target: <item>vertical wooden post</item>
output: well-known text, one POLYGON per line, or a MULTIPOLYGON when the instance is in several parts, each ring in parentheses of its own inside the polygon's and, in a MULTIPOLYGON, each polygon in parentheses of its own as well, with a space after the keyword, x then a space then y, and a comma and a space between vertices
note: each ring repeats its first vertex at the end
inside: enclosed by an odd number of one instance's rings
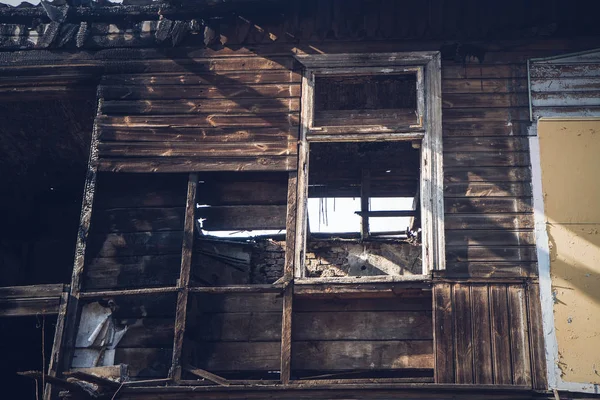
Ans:
MULTIPOLYGON (((94 123, 90 146, 90 152, 82 202, 82 207, 77 237, 70 293, 67 303, 64 331, 65 336, 62 340, 64 347, 63 352, 58 354, 59 370, 69 369, 74 348, 79 311, 79 297, 81 289, 85 258, 87 240, 91 223, 91 219, 97 179, 99 131, 96 123, 94 123)), ((97 118, 101 115, 103 100, 98 93, 97 118)))
POLYGON ((283 299, 282 329, 281 340, 281 359, 280 378, 283 384, 289 384, 290 380, 291 368, 292 313, 294 268, 295 252, 297 201, 297 191, 298 179, 297 172, 290 172, 288 182, 287 205, 286 230, 286 243, 284 273, 284 283, 285 285, 283 299))
MULTIPOLYGON (((47 374, 55 378, 61 371, 59 360, 63 349, 63 335, 67 310, 67 307, 69 296, 67 292, 63 291, 60 302, 54 338, 53 342, 52 351, 47 374)), ((57 391, 53 388, 51 384, 46 384, 44 391, 44 400, 51 400, 55 395, 57 391)), ((68 289, 68 286, 64 287, 68 289)))
POLYGON ((368 214, 369 208, 369 200, 371 196, 371 179, 370 170, 366 169, 362 169, 361 184, 361 239, 364 240, 368 239, 369 235, 369 218, 368 214))
POLYGON ((170 378, 176 381, 181 379, 181 357, 184 338, 189 290, 190 271, 194 238, 194 225, 196 202, 196 196, 198 180, 198 173, 190 173, 188 181, 182 250, 180 277, 177 284, 178 292, 176 311, 172 364, 169 374, 170 378))

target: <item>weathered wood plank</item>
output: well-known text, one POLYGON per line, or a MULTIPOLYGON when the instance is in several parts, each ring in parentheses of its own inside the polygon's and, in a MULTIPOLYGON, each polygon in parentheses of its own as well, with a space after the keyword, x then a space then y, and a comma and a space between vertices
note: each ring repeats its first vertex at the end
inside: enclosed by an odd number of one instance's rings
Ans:
POLYGON ((472 317, 474 322, 472 339, 474 371, 474 384, 492 384, 493 380, 491 336, 490 305, 488 289, 488 285, 472 285, 471 290, 472 317))
POLYGON ((261 312, 281 312, 282 308, 282 301, 281 297, 270 293, 254 293, 200 294, 195 293, 191 295, 198 303, 198 310, 202 312, 243 313, 255 312, 257 310, 261 310, 261 312))
POLYGON ((509 285, 507 290, 510 325, 510 336, 512 371, 512 381, 514 385, 532 386, 532 374, 530 360, 529 331, 527 323, 526 293, 523 285, 509 285))
POLYGON ((292 370, 339 370, 405 369, 414 368, 429 369, 434 367, 433 346, 431 340, 413 340, 409 341, 341 341, 325 342, 321 341, 299 342, 292 342, 292 370))
POLYGON ((144 142, 182 142, 205 143, 243 143, 284 141, 297 140, 298 128, 290 126, 286 120, 281 126, 251 128, 247 127, 232 128, 222 127, 196 127, 192 125, 179 127, 171 126, 139 127, 117 127, 105 126, 99 127, 100 140, 104 142, 113 141, 144 142))
POLYGON ((487 152, 502 151, 506 152, 523 151, 528 151, 529 147, 528 138, 522 137, 450 137, 444 139, 444 150, 447 152, 487 152))
POLYGON ((534 223, 532 214, 482 214, 478 215, 460 214, 447 214, 445 220, 445 229, 451 230, 458 229, 483 229, 490 230, 501 229, 524 230, 533 229, 534 223))
POLYGON ((442 79, 442 88, 444 95, 451 93, 513 93, 517 92, 526 93, 528 89, 527 83, 527 79, 523 78, 502 78, 493 79, 488 78, 478 79, 473 79, 466 78, 462 79, 442 79))
POLYGON ((347 299, 335 297, 331 298, 300 298, 295 300, 294 309, 294 313, 311 312, 331 312, 335 313, 342 312, 360 312, 371 311, 375 312, 384 311, 419 311, 419 312, 432 310, 431 292, 424 292, 424 295, 412 297, 384 298, 361 298, 347 299))
MULTIPOLYGON (((567 92, 588 92, 600 90, 600 73, 597 73, 597 69, 590 65, 586 65, 587 69, 580 69, 582 75, 573 77, 561 76, 548 76, 541 78, 537 78, 531 79, 531 88, 532 92, 560 92, 570 96, 570 93, 564 93, 567 92), (596 70, 597 76, 593 76, 583 77, 586 75, 593 74, 596 70)), ((532 74, 539 74, 538 70, 541 66, 536 66, 532 68, 532 74)), ((556 75, 556 69, 552 69, 549 74, 556 75)), ((565 68, 565 66, 548 66, 551 67, 565 68)), ((573 65, 572 67, 585 67, 573 65)))
POLYGON ((492 78, 496 79, 517 78, 527 78, 527 69, 525 63, 515 64, 493 65, 489 64, 469 65, 459 65, 445 64, 442 69, 442 82, 448 79, 471 79, 492 78))
POLYGON ((473 246, 499 245, 506 246, 535 245, 535 236, 533 231, 521 231, 499 230, 450 230, 446 229, 446 244, 452 246, 460 245, 473 246))
POLYGON ((434 330, 435 378, 435 383, 454 383, 455 379, 454 350, 454 335, 453 326, 454 306, 452 303, 452 285, 445 283, 436 283, 433 289, 434 319, 434 330))
POLYGON ((297 156, 270 156, 268 157, 252 157, 218 158, 207 157, 203 158, 182 157, 156 158, 138 158, 134 159, 124 158, 117 158, 103 159, 99 160, 99 170, 109 172, 164 172, 168 173, 197 171, 201 172, 214 171, 289 171, 297 169, 297 156))
POLYGON ((490 285, 490 308, 492 340, 492 356, 494 380, 494 384, 512 384, 512 370, 510 350, 510 323, 508 309, 507 289, 505 285, 490 285))
POLYGON ((207 157, 249 157, 286 156, 296 154, 297 146, 295 142, 281 141, 274 141, 272 142, 262 142, 240 145, 236 143, 213 143, 209 144, 203 143, 179 143, 115 142, 99 143, 99 150, 100 157, 125 157, 129 158, 142 157, 162 157, 166 158, 177 157, 194 157, 198 158, 207 157))
POLYGON ((389 311, 371 312, 352 311, 350 312, 311 312, 295 313, 293 319, 293 339, 299 341, 321 341, 326 340, 330 341, 345 340, 424 340, 433 338, 432 315, 422 312, 401 311, 393 312, 389 311))
POLYGON ((91 234, 89 239, 88 250, 88 257, 116 257, 139 256, 166 254, 176 254, 180 252, 183 235, 182 231, 172 231, 168 232, 150 232, 128 233, 91 234))
POLYGON ((300 83, 302 77, 297 72, 289 71, 267 70, 262 71, 232 72, 228 72, 216 73, 212 72, 188 73, 175 74, 171 73, 153 74, 129 74, 107 75, 103 76, 101 83, 103 85, 145 86, 172 85, 216 85, 220 86, 227 85, 258 84, 289 83, 300 83))
POLYGON ((527 197, 532 196, 531 182, 452 182, 444 184, 444 193, 445 197, 527 197))
POLYGON ((155 116, 151 115, 147 116, 97 116, 96 121, 100 131, 106 126, 113 128, 117 127, 131 129, 136 128, 143 129, 164 128, 175 129, 188 127, 199 128, 230 128, 237 127, 243 129, 252 128, 282 126, 297 126, 299 118, 298 113, 269 113, 265 114, 253 113, 241 113, 231 114, 224 112, 217 113, 207 113, 191 115, 175 115, 155 116))
POLYGON ((218 342, 198 344, 197 352, 194 357, 194 363, 199 367, 213 372, 236 371, 269 371, 278 370, 280 366, 280 341, 272 342, 218 342))
POLYGON ((460 278, 480 278, 484 279, 495 278, 533 278, 537 276, 537 263, 530 261, 506 261, 502 260, 478 261, 462 261, 448 260, 447 263, 448 266, 446 272, 439 272, 440 276, 444 276, 455 279, 460 278))
POLYGON ((171 255, 147 255, 128 257, 101 257, 89 259, 86 264, 83 280, 83 289, 88 291, 165 286, 174 286, 179 276, 181 254, 173 254, 171 255))
POLYGON ((543 331, 540 302, 539 283, 528 285, 527 294, 527 298, 530 347, 531 351, 532 383, 534 389, 546 390, 548 386, 547 383, 546 364, 545 349, 543 331))
POLYGON ((253 206, 226 206, 202 207, 198 209, 197 216, 203 219, 203 229, 210 230, 240 230, 279 229, 283 230, 286 226, 286 206, 280 205, 257 205, 253 206))
POLYGON ((443 131, 444 137, 457 137, 464 136, 475 137, 498 136, 528 136, 528 131, 529 123, 525 121, 520 122, 518 121, 478 121, 464 122, 444 121, 443 126, 443 131))
POLYGON ((531 172, 529 167, 520 167, 516 168, 512 167, 482 167, 478 166, 464 167, 446 167, 446 165, 444 170, 446 183, 457 182, 515 182, 531 182, 531 172))
POLYGON ((100 85, 98 95, 105 100, 137 100, 140 99, 147 100, 210 99, 218 99, 265 98, 271 99, 278 98, 300 97, 300 84, 262 84, 258 85, 246 84, 237 86, 233 85, 220 86, 190 85, 180 86, 182 85, 136 86, 125 86, 121 85, 115 86, 100 85))
POLYGON ((529 98, 527 92, 516 92, 512 91, 508 93, 444 93, 442 102, 444 110, 456 108, 492 108, 515 107, 524 107, 528 105, 529 98))
MULTIPOLYGON (((174 100, 163 100, 165 97, 151 96, 151 101, 145 98, 142 100, 111 100, 103 102, 102 113, 113 115, 136 115, 140 114, 157 115, 217 113, 271 113, 280 112, 284 113, 296 111, 299 111, 299 99, 295 98, 276 98, 270 97, 267 93, 266 98, 237 99, 233 100, 227 99, 216 99, 198 100, 194 97, 190 99, 174 100)), ((181 97, 185 97, 187 93, 182 93, 181 97)))
POLYGON ((531 246, 517 246, 513 247, 497 246, 447 246, 446 258, 450 261, 468 262, 481 261, 536 261, 537 257, 535 247, 531 246))
POLYGON ((488 152, 444 152, 444 164, 451 168, 454 167, 463 167, 467 166, 478 167, 526 167, 530 165, 529 154, 528 152, 513 152, 492 151, 488 152))
POLYGON ((456 349, 455 352, 455 383, 462 384, 470 384, 474 383, 473 364, 473 331, 472 324, 470 286, 462 284, 454 284, 453 289, 454 319, 455 324, 454 329, 455 334, 454 336, 456 349))
POLYGON ((443 123, 450 122, 478 122, 485 121, 490 122, 495 121, 505 123, 515 121, 529 121, 529 107, 522 107, 506 108, 449 108, 444 110, 443 117, 443 123))
POLYGON ((171 318, 151 318, 147 317, 138 319, 129 319, 118 321, 128 326, 127 332, 119 342, 116 348, 142 348, 165 347, 169 347, 173 344, 174 326, 174 320, 171 318))
POLYGON ((529 213, 533 211, 531 203, 532 201, 530 197, 516 198, 484 198, 446 198, 444 202, 445 204, 445 210, 447 214, 472 213, 487 213, 491 214, 508 213, 529 213))
POLYGON ((123 233, 150 231, 155 232, 162 231, 183 230, 184 208, 181 206, 176 208, 125 208, 97 210, 92 217, 91 228, 94 234, 101 233, 114 233, 118 232, 123 233))
POLYGON ((188 332, 189 338, 199 342, 274 342, 281 339, 282 316, 281 311, 277 312, 263 312, 257 310, 253 312, 219 313, 204 313, 195 318, 190 318, 190 323, 196 327, 188 332))

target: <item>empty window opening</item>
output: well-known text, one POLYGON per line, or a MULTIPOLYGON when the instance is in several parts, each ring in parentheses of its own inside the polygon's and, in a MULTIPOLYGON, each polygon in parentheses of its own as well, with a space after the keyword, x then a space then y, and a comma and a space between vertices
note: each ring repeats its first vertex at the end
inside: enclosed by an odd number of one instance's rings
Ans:
POLYGON ((202 286, 218 286, 273 283, 283 275, 285 252, 288 173, 280 173, 220 172, 200 174, 198 183, 196 211, 195 240, 192 261, 192 283, 202 286))
POLYGON ((306 277, 333 277, 375 275, 421 274, 421 259, 418 193, 420 189, 420 150, 410 142, 318 142, 311 144, 309 156, 308 230, 306 256, 306 277))

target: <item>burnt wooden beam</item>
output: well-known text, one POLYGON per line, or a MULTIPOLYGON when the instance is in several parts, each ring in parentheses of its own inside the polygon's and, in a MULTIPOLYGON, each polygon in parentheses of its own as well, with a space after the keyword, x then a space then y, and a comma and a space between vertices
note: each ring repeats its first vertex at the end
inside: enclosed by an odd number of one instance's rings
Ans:
POLYGON ((177 285, 179 291, 177 300, 174 333, 174 338, 172 364, 169 373, 169 377, 177 381, 181 379, 182 368, 181 363, 182 350, 184 338, 187 312, 187 308, 192 257, 194 238, 194 223, 196 207, 196 199, 199 179, 197 173, 190 173, 188 180, 183 242, 182 245, 182 252, 180 276, 177 285))
POLYGON ((69 285, 57 284, 45 284, 41 285, 37 285, 13 287, 4 287, 0 288, 0 317, 17 316, 46 315, 58 314, 60 310, 61 300, 64 291, 69 285))

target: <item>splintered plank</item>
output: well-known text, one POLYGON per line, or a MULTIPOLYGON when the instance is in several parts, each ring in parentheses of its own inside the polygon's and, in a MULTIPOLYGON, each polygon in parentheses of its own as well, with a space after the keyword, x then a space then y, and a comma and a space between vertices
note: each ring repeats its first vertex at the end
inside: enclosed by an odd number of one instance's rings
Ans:
POLYGON ((433 339, 432 315, 425 312, 398 311, 394 312, 385 311, 373 312, 349 311, 351 312, 311 312, 295 313, 293 319, 293 338, 300 341, 339 340, 388 340, 433 339))
POLYGON ((119 115, 129 115, 144 114, 159 115, 182 114, 221 113, 227 112, 236 113, 256 113, 279 112, 299 111, 300 104, 299 99, 295 98, 284 99, 270 98, 265 99, 239 99, 235 100, 223 99, 213 99, 201 100, 193 99, 171 100, 113 100, 103 102, 102 114, 119 115))
POLYGON ((198 209, 198 216, 206 219, 203 223, 203 228, 207 230, 211 230, 262 229, 285 229, 286 225, 286 206, 282 205, 257 205, 255 206, 230 206, 202 207, 198 209))
POLYGON ((262 84, 260 85, 250 85, 212 86, 198 85, 200 86, 187 85, 183 86, 179 85, 170 86, 166 85, 154 86, 109 86, 103 85, 99 86, 99 96, 105 100, 151 100, 158 99, 162 100, 177 99, 234 99, 249 98, 253 99, 270 98, 282 98, 299 97, 300 93, 300 84, 262 84))
POLYGON ((510 331, 508 307, 507 290, 506 285, 490 285, 490 306, 492 341, 492 358, 495 384, 512 384, 511 352, 510 345, 510 331))
POLYGON ((409 341, 293 341, 292 346, 292 370, 334 370, 339 371, 381 369, 429 369, 434 367, 432 340, 413 340, 409 341))
POLYGON ((527 325, 527 320, 526 297, 524 285, 510 285, 508 288, 508 299, 510 318, 511 357, 512 361, 513 384, 524 386, 532 386, 532 377, 530 359, 529 332, 527 325))
POLYGON ((474 380, 473 371, 473 359, 471 306, 470 285, 455 284, 453 288, 454 302, 454 307, 455 337, 456 349, 455 353, 456 359, 455 363, 456 369, 455 375, 456 383, 461 384, 472 384, 474 380))
POLYGON ((474 380, 474 384, 492 384, 494 381, 492 363, 492 353, 490 311, 489 309, 490 305, 487 285, 473 285, 471 289, 472 319, 473 317, 473 340, 474 380))
POLYGON ((433 293, 434 311, 434 329, 435 373, 435 383, 455 383, 454 356, 454 338, 453 323, 454 307, 452 303, 452 285, 447 283, 439 283, 434 285, 433 293))

